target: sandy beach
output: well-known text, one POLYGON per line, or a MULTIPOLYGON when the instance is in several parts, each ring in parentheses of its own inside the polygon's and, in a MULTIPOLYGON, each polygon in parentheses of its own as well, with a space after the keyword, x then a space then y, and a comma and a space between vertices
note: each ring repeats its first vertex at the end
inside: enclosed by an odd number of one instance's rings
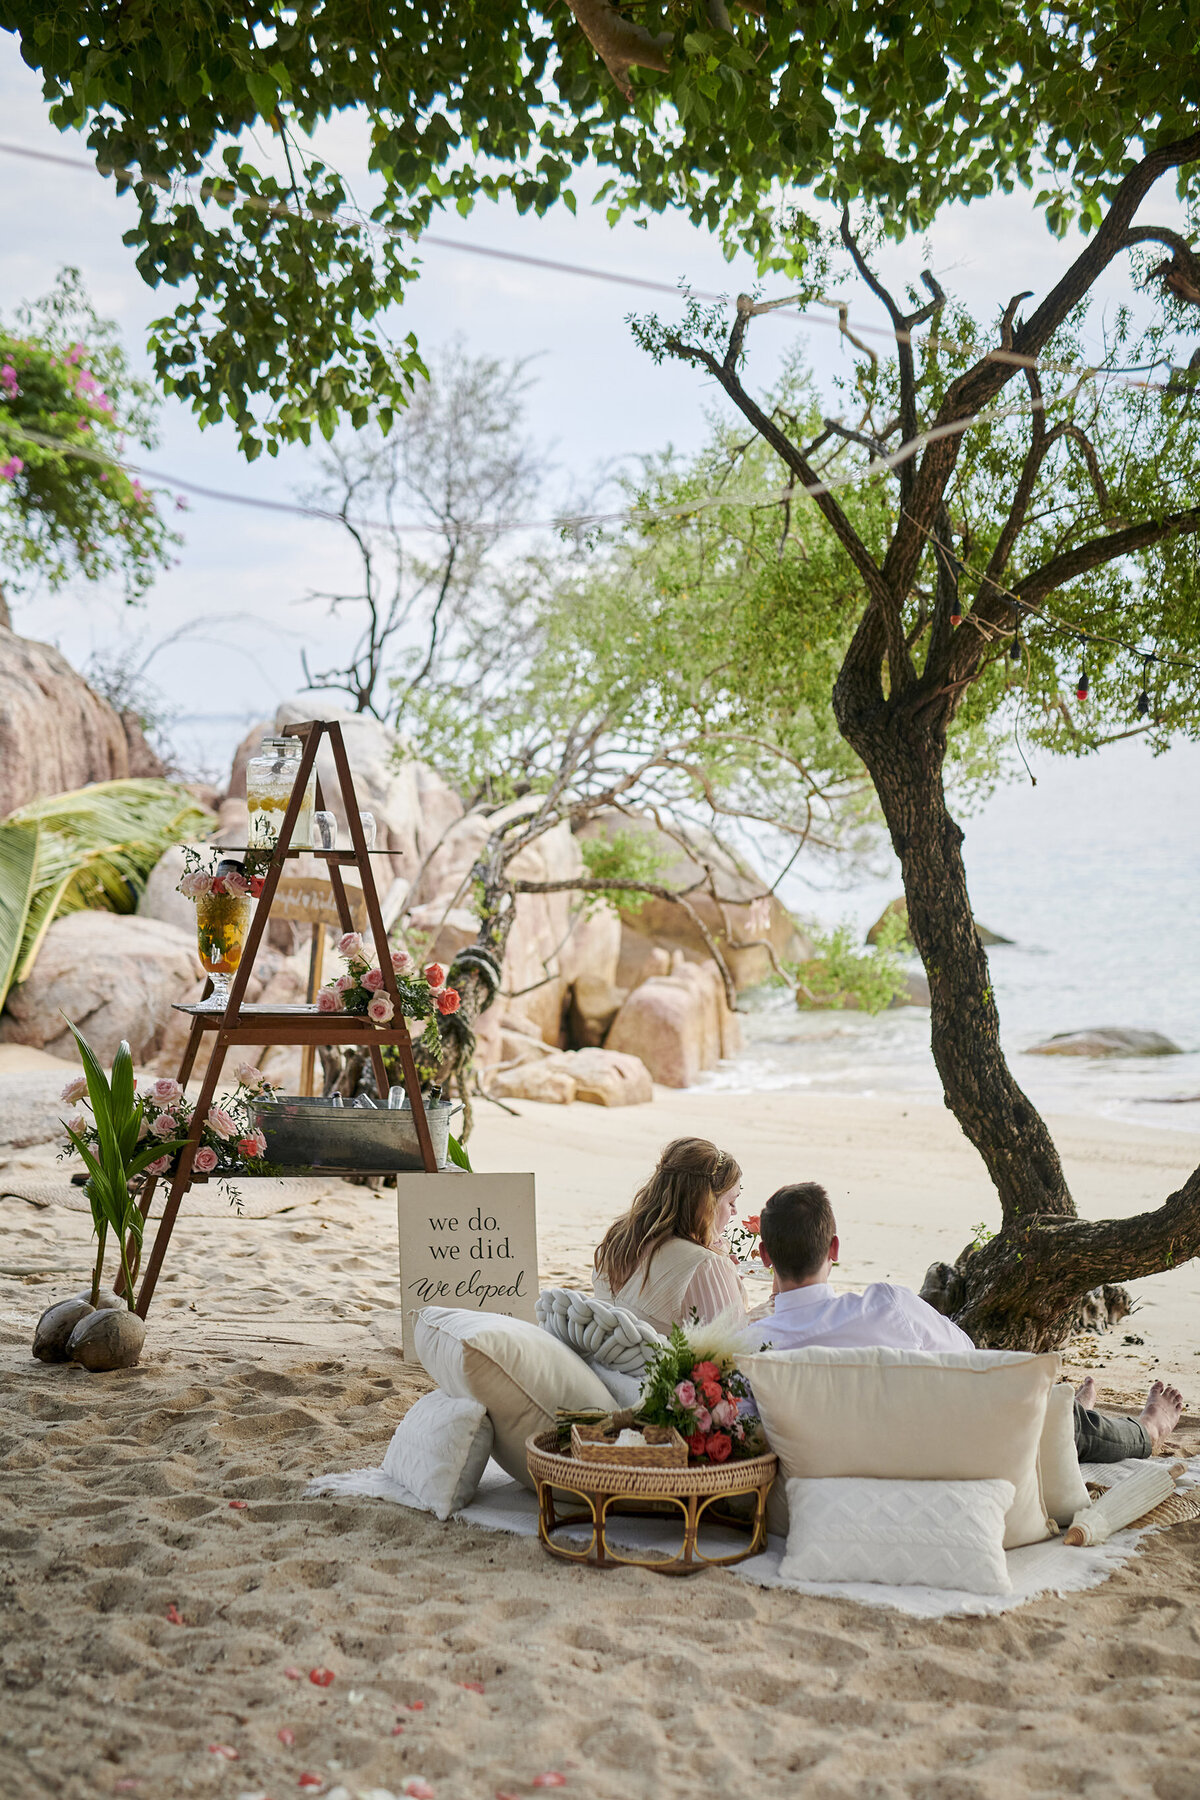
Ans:
MULTIPOLYGON (((139 1368, 107 1377, 34 1363, 27 1348, 40 1309, 84 1284, 90 1220, 39 1133, 60 1071, 0 1072, 2 1586, 0 1788, 7 1800, 271 1796, 401 1789, 421 1776, 440 1800, 531 1794, 539 1774, 561 1772, 568 1793, 618 1800, 666 1795, 943 1796, 948 1800, 1097 1793, 1191 1800, 1200 1763, 1199 1523, 1156 1536, 1103 1587, 989 1619, 922 1622, 845 1603, 758 1590, 719 1572, 677 1583, 640 1571, 587 1572, 555 1564, 531 1541, 482 1533, 374 1501, 305 1499, 312 1475, 379 1463, 396 1421, 429 1381, 397 1352, 395 1196, 338 1182, 248 1183, 243 1217, 210 1189, 185 1202, 139 1368)), ((699 1131, 729 1146, 744 1164, 748 1204, 789 1176, 824 1180, 840 1215, 848 1286, 883 1277, 913 1283, 995 1217, 986 1176, 948 1113, 902 1102, 659 1092, 654 1105, 620 1110, 521 1104, 516 1118, 483 1104, 471 1150, 477 1167, 537 1173, 542 1282, 584 1282, 592 1246, 667 1137, 699 1131)), ((1134 1285, 1139 1310, 1112 1336, 1073 1340, 1072 1370, 1095 1373, 1104 1403, 1132 1406, 1153 1374, 1174 1375, 1199 1414, 1180 1428, 1178 1448, 1200 1453, 1200 1352, 1193 1347, 1200 1272, 1194 1265, 1134 1285)), ((1200 1139, 1077 1117, 1053 1121, 1081 1212, 1125 1214, 1161 1200, 1200 1160, 1200 1139)))

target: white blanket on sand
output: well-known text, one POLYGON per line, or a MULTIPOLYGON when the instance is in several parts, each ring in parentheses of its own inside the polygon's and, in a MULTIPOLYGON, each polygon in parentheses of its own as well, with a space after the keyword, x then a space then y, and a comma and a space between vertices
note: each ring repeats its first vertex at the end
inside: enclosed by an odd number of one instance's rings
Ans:
MULTIPOLYGON (((1013 1609, 1044 1593, 1062 1594, 1098 1586, 1132 1557, 1141 1539, 1156 1527, 1124 1528, 1098 1548, 1067 1547, 1060 1537, 1005 1553, 1013 1590, 1008 1595, 983 1595, 921 1587, 892 1587, 871 1583, 817 1583, 782 1580, 780 1573, 785 1541, 772 1535, 766 1552, 730 1567, 728 1574, 753 1584, 889 1607, 917 1617, 996 1614, 1013 1609)), ((488 1464, 474 1501, 454 1517, 478 1528, 537 1536, 536 1496, 517 1484, 493 1461, 488 1464)), ((308 1484, 308 1495, 374 1497, 425 1511, 419 1500, 378 1468, 323 1476, 308 1484)), ((659 1529, 654 1520, 622 1519, 618 1542, 631 1547, 652 1547, 659 1529)), ((1115 1464, 1081 1466, 1084 1480, 1108 1485, 1145 1465, 1132 1460, 1115 1464)), ((1200 1458, 1191 1459, 1179 1484, 1180 1490, 1200 1484, 1200 1458)))

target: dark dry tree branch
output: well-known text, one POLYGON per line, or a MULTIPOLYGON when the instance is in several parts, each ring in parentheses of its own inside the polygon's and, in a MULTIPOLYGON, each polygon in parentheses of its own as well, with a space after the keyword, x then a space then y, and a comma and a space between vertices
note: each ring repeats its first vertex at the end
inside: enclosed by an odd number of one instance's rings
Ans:
POLYGON ((1157 241, 1172 250, 1174 255, 1148 271, 1148 279, 1159 279, 1165 292, 1188 305, 1200 306, 1200 257, 1184 237, 1170 228, 1153 226, 1133 227, 1126 235, 1125 242, 1128 246, 1157 241))

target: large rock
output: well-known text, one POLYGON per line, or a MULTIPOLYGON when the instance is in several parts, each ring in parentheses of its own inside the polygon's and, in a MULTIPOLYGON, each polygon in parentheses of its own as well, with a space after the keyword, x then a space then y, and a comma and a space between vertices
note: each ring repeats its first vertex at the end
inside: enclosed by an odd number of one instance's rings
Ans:
POLYGON ((1088 1057, 1154 1057, 1182 1054, 1181 1048, 1167 1037, 1156 1032, 1125 1028, 1107 1027, 1054 1035, 1044 1042, 1031 1047, 1028 1054, 1088 1057))
POLYGON ((567 1022, 568 1035, 573 1048, 580 1049, 602 1045, 620 1007, 628 996, 626 991, 605 980, 602 976, 586 972, 576 977, 571 988, 567 1022))
POLYGON ((577 1096, 577 1085, 572 1075, 566 1070, 547 1067, 546 1060, 522 1064, 515 1068, 500 1071, 492 1077, 488 1085, 488 1091, 498 1098, 523 1099, 552 1104, 571 1104, 577 1096))
MULTIPOLYGON (((672 888, 686 889, 705 879, 706 865, 712 868, 720 904, 707 893, 689 893, 689 902, 722 950, 738 989, 759 985, 773 974, 770 952, 759 947, 735 948, 761 939, 769 943, 780 961, 799 961, 812 954, 811 947, 779 899, 765 893, 766 881, 719 846, 710 834, 694 826, 687 834, 694 853, 690 855, 650 820, 613 811, 597 815, 580 829, 583 838, 636 834, 659 851, 660 865, 654 880, 672 888)), ((710 952, 692 920, 679 904, 651 897, 637 910, 620 914, 627 932, 648 944, 681 949, 693 959, 709 959, 710 952)), ((623 948, 618 984, 629 986, 631 954, 623 948)))
POLYGON ((651 977, 632 992, 620 1010, 606 1039, 606 1048, 636 1056, 646 1065, 654 1082, 678 1088, 691 1086, 699 1074, 741 1047, 740 1024, 726 1006, 723 985, 714 963, 696 964, 679 957, 672 975, 651 977))
POLYGON ((652 1080, 645 1065, 638 1057, 600 1048, 587 1048, 578 1051, 553 1053, 538 1066, 541 1071, 563 1071, 575 1082, 577 1101, 607 1106, 623 1106, 650 1102, 653 1098, 652 1080))
POLYGON ((135 1061, 148 1061, 157 1054, 172 1015, 172 1005, 194 993, 200 973, 194 933, 149 917, 80 910, 52 923, 29 979, 11 990, 0 1020, 0 1042, 21 1043, 73 1060, 77 1054, 65 1021, 68 1017, 86 1036, 101 1061, 108 1065, 122 1038, 129 1041, 135 1061))
MULTIPOLYGON (((866 943, 873 947, 879 942, 885 923, 897 917, 903 922, 904 930, 902 946, 912 947, 908 926, 907 900, 902 894, 890 902, 866 933, 866 943)), ((991 930, 976 919, 974 923, 981 943, 986 947, 1012 944, 1013 940, 991 930)))
POLYGON ((130 771, 129 749, 122 721, 114 709, 92 691, 56 648, 21 637, 0 625, 0 818, 41 796, 77 789, 89 783, 127 777, 130 771))

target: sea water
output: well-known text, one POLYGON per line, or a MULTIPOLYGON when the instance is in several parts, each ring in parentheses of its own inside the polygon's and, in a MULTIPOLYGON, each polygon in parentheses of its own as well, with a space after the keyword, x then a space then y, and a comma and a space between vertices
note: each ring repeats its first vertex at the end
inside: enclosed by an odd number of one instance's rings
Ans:
MULTIPOLYGON (((1036 786, 1026 776, 999 789, 975 815, 961 814, 968 879, 977 919, 1014 942, 988 950, 1005 1051, 1018 1081, 1041 1110, 1105 1115, 1161 1128, 1200 1131, 1200 745, 1183 745, 1156 759, 1143 744, 1130 741, 1081 759, 1030 758, 1036 786), (1054 1034, 1101 1026, 1158 1030, 1179 1045, 1184 1055, 1155 1058, 1083 1059, 1029 1055, 1029 1048, 1054 1034)), ((897 1094, 941 1104, 941 1086, 930 1050, 928 1009, 904 1007, 873 1016, 847 1011, 800 1012, 788 991, 776 987, 743 996, 746 1049, 704 1078, 707 1085, 731 1091, 798 1089, 848 1095, 897 1094)), ((826 926, 848 916, 861 936, 902 887, 891 853, 886 873, 842 887, 793 885, 783 896, 798 914, 815 916, 826 926)))

